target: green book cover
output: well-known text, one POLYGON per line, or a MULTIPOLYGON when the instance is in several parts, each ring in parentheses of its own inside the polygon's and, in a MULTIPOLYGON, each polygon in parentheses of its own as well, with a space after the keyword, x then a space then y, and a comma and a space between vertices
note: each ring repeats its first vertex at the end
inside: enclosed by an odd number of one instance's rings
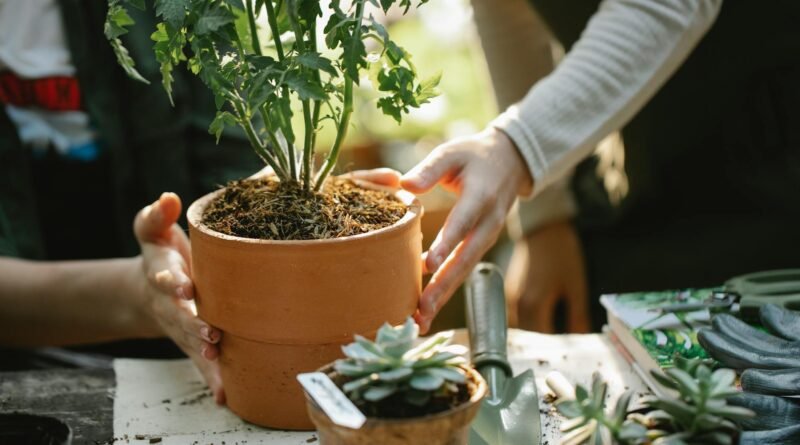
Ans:
POLYGON ((690 331, 678 329, 665 329, 659 330, 637 329, 633 329, 632 332, 634 336, 661 368, 667 368, 672 366, 673 358, 676 353, 686 358, 709 358, 705 350, 699 345, 695 331, 690 331))
POLYGON ((630 336, 637 341, 656 364, 663 368, 672 366, 672 360, 676 353, 688 358, 708 358, 707 354, 699 344, 696 333, 700 327, 708 326, 710 319, 708 311, 704 310, 682 313, 661 313, 659 309, 666 306, 683 303, 697 303, 707 300, 717 288, 695 289, 628 293, 602 295, 601 302, 608 312, 611 328, 636 359, 638 354, 632 348, 626 337, 630 336), (622 325, 627 332, 620 332, 622 325))

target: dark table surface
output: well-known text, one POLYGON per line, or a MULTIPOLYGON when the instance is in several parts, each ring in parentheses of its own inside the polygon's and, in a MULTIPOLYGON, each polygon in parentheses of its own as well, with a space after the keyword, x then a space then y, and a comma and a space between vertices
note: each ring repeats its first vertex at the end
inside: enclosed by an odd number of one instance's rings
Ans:
POLYGON ((69 425, 73 434, 73 445, 88 445, 113 444, 113 392, 115 385, 115 376, 113 369, 51 369, 45 370, 10 372, 0 372, 0 413, 21 412, 55 417, 69 425))

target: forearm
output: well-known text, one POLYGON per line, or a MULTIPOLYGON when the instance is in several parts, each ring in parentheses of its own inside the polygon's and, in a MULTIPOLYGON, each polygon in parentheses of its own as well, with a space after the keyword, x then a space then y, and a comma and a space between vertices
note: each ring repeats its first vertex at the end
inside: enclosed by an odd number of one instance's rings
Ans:
POLYGON ((656 2, 651 0, 606 0, 589 22, 581 38, 552 74, 535 85, 524 99, 504 112, 492 125, 506 132, 514 141, 525 159, 535 183, 535 193, 560 177, 591 152, 603 137, 626 124, 645 104, 678 68, 714 22, 722 0, 677 0, 656 2))
POLYGON ((36 262, 0 257, 0 344, 8 346, 30 346, 80 344, 154 335, 157 331, 144 314, 141 304, 141 284, 135 277, 141 273, 141 258, 133 258, 85 261, 36 262))

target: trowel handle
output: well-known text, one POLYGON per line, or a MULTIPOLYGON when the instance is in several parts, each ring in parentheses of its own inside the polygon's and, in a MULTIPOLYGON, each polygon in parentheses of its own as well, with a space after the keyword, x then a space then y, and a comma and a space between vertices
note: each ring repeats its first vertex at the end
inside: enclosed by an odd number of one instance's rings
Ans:
POLYGON ((465 294, 466 296, 467 322, 473 366, 480 368, 487 365, 501 367, 507 375, 511 375, 511 368, 507 358, 506 344, 507 336, 507 326, 503 276, 497 266, 489 263, 479 263, 470 275, 466 284, 465 294))

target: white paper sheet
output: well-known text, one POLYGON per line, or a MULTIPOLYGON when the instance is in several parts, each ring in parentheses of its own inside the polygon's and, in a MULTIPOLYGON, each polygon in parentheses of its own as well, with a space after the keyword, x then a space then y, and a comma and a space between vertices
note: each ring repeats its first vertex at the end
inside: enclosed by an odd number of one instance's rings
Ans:
MULTIPOLYGON (((235 444, 258 445, 303 445, 318 443, 314 432, 292 432, 264 429, 242 421, 228 410, 217 406, 211 397, 199 374, 188 360, 139 360, 123 359, 114 362, 117 384, 114 402, 114 436, 120 443, 147 444, 154 438, 160 438, 162 444, 231 445, 235 444)), ((560 370, 571 382, 589 385, 593 371, 599 370, 609 384, 609 399, 614 400, 629 387, 640 393, 646 393, 645 386, 603 335, 545 335, 510 329, 508 352, 515 374, 530 368, 534 369, 541 398, 545 393, 544 377, 552 370, 560 370)), ((551 405, 541 402, 540 407, 544 437, 552 444, 560 435, 558 429, 560 418, 552 413, 551 405)), ((467 345, 468 339, 465 330, 458 330, 454 342, 467 345)))

